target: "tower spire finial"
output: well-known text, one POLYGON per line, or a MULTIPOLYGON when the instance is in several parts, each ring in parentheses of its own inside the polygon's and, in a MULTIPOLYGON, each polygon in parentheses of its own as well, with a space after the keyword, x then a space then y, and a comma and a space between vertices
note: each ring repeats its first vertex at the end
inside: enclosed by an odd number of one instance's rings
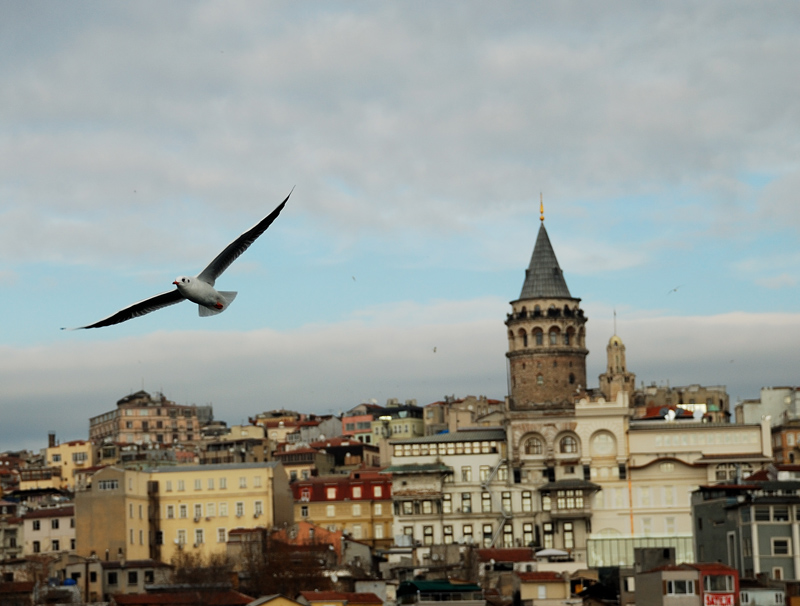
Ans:
POLYGON ((542 192, 540 192, 540 221, 544 223, 544 218, 543 199, 542 192))
POLYGON ((616 312, 615 308, 613 312, 614 326, 614 335, 618 334, 617 333, 616 316, 616 312))

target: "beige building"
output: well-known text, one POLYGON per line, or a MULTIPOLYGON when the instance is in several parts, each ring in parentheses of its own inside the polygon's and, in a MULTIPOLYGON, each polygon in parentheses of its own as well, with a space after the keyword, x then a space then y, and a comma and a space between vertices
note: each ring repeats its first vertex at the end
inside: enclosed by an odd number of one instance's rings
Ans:
POLYGON ((490 399, 482 395, 477 397, 469 395, 464 398, 447 397, 442 401, 431 403, 424 407, 425 435, 432 435, 446 431, 452 432, 464 428, 478 426, 495 427, 501 425, 506 402, 500 400, 490 399))
POLYGON ((93 477, 90 485, 81 487, 75 494, 75 517, 78 555, 86 557, 94 555, 103 560, 148 560, 156 550, 154 529, 150 519, 155 503, 149 492, 149 473, 141 471, 127 470, 111 466, 99 470, 93 477))
POLYGON ((74 511, 73 506, 44 508, 30 511, 23 516, 23 526, 22 535, 24 539, 23 555, 28 556, 38 554, 46 554, 55 555, 65 552, 73 552, 76 547, 76 533, 74 511))
POLYGON ((520 602, 522 606, 560 606, 566 603, 571 596, 570 585, 570 577, 568 573, 560 573, 547 571, 515 572, 515 584, 520 596, 520 602))
POLYGON ((202 420, 212 416, 210 407, 187 406, 179 405, 169 400, 162 394, 151 395, 143 390, 120 399, 115 410, 90 418, 90 440, 96 444, 105 442, 134 443, 172 444, 200 439, 200 429, 202 420))
POLYGON ((168 562, 178 550, 189 550, 206 555, 224 552, 229 531, 235 528, 269 527, 292 522, 292 499, 285 473, 278 462, 200 466, 185 466, 139 471, 108 467, 95 474, 92 485, 76 494, 76 523, 79 540, 78 553, 84 556, 94 554, 102 559, 157 560, 168 562))

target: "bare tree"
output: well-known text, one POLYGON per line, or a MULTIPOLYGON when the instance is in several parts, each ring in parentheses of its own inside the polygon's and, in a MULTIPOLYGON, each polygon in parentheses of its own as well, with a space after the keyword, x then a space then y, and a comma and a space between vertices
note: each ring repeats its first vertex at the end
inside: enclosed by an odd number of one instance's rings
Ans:
POLYGON ((330 590, 332 586, 331 582, 324 572, 329 566, 329 548, 326 544, 292 545, 272 538, 269 533, 264 532, 260 541, 252 541, 246 545, 242 552, 242 591, 250 595, 257 596, 282 594, 294 599, 300 591, 313 590, 330 590))

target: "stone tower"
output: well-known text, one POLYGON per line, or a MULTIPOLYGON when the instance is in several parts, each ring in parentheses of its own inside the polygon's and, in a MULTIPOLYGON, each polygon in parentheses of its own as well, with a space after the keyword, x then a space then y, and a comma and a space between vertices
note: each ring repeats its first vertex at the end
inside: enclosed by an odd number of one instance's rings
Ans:
POLYGON ((611 337, 607 346, 607 368, 606 373, 599 375, 599 381, 600 389, 607 401, 615 400, 619 391, 626 391, 631 397, 635 388, 635 374, 627 371, 626 364, 626 349, 620 337, 615 334, 611 337))
POLYGON ((544 226, 543 211, 539 231, 519 299, 511 302, 512 312, 507 315, 506 323, 509 346, 507 351, 511 410, 538 410, 567 411, 573 409, 573 396, 586 388, 586 371, 585 324, 587 319, 579 306, 580 300, 571 296, 544 226))

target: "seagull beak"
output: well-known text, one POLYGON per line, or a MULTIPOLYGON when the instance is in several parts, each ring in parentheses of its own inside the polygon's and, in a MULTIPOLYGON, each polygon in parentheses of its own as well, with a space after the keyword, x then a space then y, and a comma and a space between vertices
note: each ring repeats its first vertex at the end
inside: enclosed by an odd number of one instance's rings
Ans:
POLYGON ((176 280, 172 282, 174 283, 173 284, 177 286, 178 285, 179 285, 178 281, 176 280))

